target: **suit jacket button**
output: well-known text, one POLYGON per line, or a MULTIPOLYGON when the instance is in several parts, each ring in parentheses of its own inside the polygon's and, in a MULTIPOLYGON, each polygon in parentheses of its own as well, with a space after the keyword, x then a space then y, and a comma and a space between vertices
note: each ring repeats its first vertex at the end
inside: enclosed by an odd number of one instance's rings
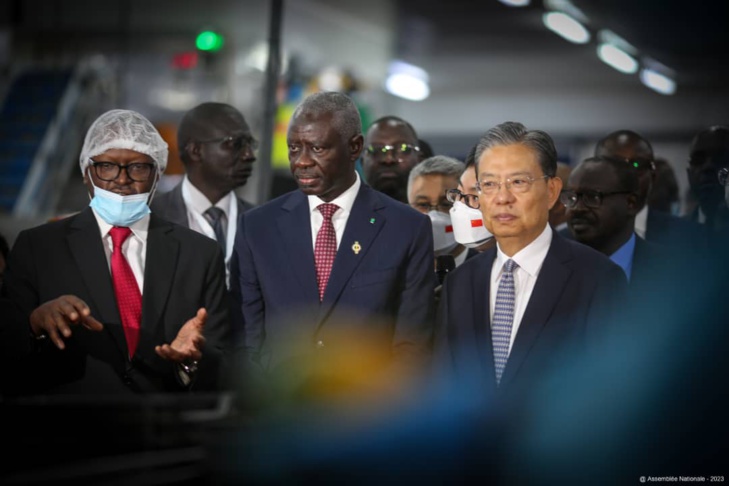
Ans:
POLYGON ((323 341, 321 340, 320 340, 316 343, 316 347, 319 348, 323 348, 325 346, 323 341))

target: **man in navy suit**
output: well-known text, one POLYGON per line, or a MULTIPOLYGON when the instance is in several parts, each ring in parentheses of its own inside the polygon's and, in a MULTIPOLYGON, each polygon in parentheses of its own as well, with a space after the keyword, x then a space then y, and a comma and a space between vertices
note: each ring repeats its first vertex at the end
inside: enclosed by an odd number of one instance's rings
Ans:
POLYGON ((548 223, 550 209, 559 196, 563 183, 556 175, 557 154, 552 140, 546 132, 526 129, 521 123, 507 122, 488 130, 479 141, 476 154, 480 207, 486 227, 495 237, 497 246, 469 260, 449 275, 445 281, 439 309, 436 335, 437 361, 447 378, 461 385, 469 383, 490 397, 520 396, 564 356, 586 351, 588 342, 602 334, 612 303, 619 298, 626 285, 626 279, 620 268, 603 255, 589 247, 563 238, 553 231, 548 223))
POLYGON ((363 147, 360 116, 352 100, 341 93, 326 92, 310 95, 295 110, 288 131, 287 140, 291 170, 299 188, 245 213, 239 221, 231 270, 231 291, 239 296, 241 312, 235 327, 249 364, 259 371, 300 370, 318 355, 345 353, 367 343, 388 362, 419 364, 428 356, 432 333, 433 294, 435 283, 432 229, 429 218, 364 184, 355 170, 355 163, 363 147))
POLYGON ((639 181, 638 203, 639 207, 635 219, 635 230, 637 235, 649 242, 669 247, 693 251, 708 247, 708 241, 704 229, 699 225, 664 212, 650 209, 647 203, 650 192, 656 176, 656 172, 653 149, 649 141, 637 133, 629 130, 618 130, 607 135, 598 142, 595 148, 594 156, 609 156, 622 158, 636 170, 639 181))

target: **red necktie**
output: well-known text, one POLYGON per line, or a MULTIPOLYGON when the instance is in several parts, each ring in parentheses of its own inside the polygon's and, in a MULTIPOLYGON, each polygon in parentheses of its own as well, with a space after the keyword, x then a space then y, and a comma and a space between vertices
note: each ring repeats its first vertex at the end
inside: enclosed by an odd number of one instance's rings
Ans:
POLYGON ((330 274, 332 269, 337 250, 336 235, 332 221, 332 217, 339 208, 336 204, 325 203, 317 207, 323 217, 322 225, 318 232, 315 243, 314 253, 320 301, 322 301, 330 274))
POLYGON ((127 342, 130 359, 135 354, 139 338, 142 308, 142 297, 137 282, 130 266, 121 249, 122 245, 132 232, 128 227, 113 227, 110 231, 113 244, 113 251, 111 257, 111 272, 118 308, 127 342))

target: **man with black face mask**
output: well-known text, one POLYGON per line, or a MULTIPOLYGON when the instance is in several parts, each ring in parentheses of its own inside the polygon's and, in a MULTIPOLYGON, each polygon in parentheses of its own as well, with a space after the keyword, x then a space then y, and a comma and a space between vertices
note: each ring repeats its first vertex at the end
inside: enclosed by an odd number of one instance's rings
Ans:
POLYGON ((90 207, 71 217, 23 231, 18 236, 9 257, 5 278, 6 294, 22 313, 19 319, 1 324, 24 330, 35 351, 13 363, 18 393, 84 395, 147 393, 216 389, 229 331, 229 319, 222 252, 214 240, 150 214, 149 203, 167 163, 168 147, 149 120, 130 110, 112 110, 101 115, 88 130, 80 156, 80 168, 89 191, 90 207))

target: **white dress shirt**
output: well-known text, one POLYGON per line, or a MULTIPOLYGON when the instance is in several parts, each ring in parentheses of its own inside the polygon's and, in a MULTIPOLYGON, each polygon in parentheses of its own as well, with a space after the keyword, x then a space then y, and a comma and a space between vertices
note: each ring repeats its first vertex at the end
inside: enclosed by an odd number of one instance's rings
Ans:
MULTIPOLYGON (((217 241, 213 227, 206 219, 203 214, 213 205, 202 192, 193 185, 185 175, 182 184, 182 197, 186 207, 187 217, 190 229, 207 236, 212 239, 217 241)), ((226 254, 224 255, 226 267, 226 282, 228 281, 229 275, 229 262, 233 251, 235 236, 237 225, 238 210, 237 199, 235 193, 231 191, 217 202, 214 206, 220 208, 225 214, 227 219, 226 236, 226 254)))
MULTIPOLYGON (((356 179, 354 183, 338 197, 329 203, 335 204, 340 208, 333 214, 332 221, 336 235, 337 249, 338 249, 350 214, 361 184, 359 175, 355 171, 356 179)), ((315 247, 316 237, 323 222, 323 216, 317 207, 325 202, 317 196, 309 195, 308 200, 310 211, 310 219, 312 235, 312 251, 315 247)))
POLYGON ((536 283, 540 271, 549 249, 553 235, 551 227, 548 223, 542 233, 532 242, 513 256, 509 257, 503 253, 497 242, 497 256, 492 267, 490 291, 490 322, 493 322, 497 292, 504 264, 510 259, 514 260, 518 266, 514 271, 515 301, 514 317, 510 339, 509 352, 510 353, 523 316, 536 283))
POLYGON ((647 204, 636 214, 634 228, 635 233, 642 238, 645 239, 647 228, 647 224, 648 214, 649 208, 647 204))
MULTIPOLYGON (((129 226, 132 233, 125 241, 122 246, 122 252, 129 264, 136 280, 141 294, 143 294, 144 274, 146 259, 146 247, 150 217, 149 214, 129 226)), ((95 209, 91 208, 98 223, 109 270, 111 274, 111 255, 113 251, 113 241, 109 233, 113 226, 106 222, 96 213, 95 209)))

